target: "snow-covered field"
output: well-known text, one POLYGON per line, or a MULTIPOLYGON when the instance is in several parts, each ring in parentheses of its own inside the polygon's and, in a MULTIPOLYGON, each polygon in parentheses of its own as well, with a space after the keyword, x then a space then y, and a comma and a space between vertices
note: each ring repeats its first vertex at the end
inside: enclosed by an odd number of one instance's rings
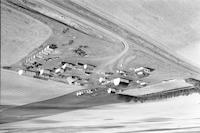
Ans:
POLYGON ((141 103, 124 103, 108 105, 101 106, 69 112, 46 117, 43 117, 26 121, 17 122, 6 124, 2 124, 0 129, 13 129, 14 132, 41 133, 39 132, 46 133, 80 133, 78 132, 87 133, 91 132, 98 133, 119 133, 148 132, 176 132, 180 133, 187 132, 196 132, 200 131, 200 94, 194 94, 189 96, 182 96, 161 101, 157 102, 141 103))

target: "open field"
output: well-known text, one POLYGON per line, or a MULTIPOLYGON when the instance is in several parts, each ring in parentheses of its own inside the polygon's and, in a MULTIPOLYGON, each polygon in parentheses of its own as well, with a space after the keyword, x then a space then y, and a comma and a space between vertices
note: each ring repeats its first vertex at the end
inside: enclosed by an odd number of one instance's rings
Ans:
POLYGON ((45 117, 24 121, 12 123, 3 124, 0 128, 3 131, 8 131, 18 133, 42 133, 64 133, 68 132, 73 133, 103 133, 107 132, 112 133, 116 133, 123 132, 121 133, 141 132, 139 133, 154 132, 172 133, 176 132, 178 133, 195 132, 199 132, 200 128, 199 126, 200 104, 200 98, 199 94, 196 94, 188 96, 183 96, 175 98, 157 102, 152 102, 139 104, 129 103, 123 103, 107 105, 96 107, 78 110, 45 117))
MULTIPOLYGON (((50 44, 55 44, 59 47, 57 51, 51 56, 54 57, 58 57, 62 59, 69 60, 83 60, 81 56, 77 55, 72 51, 76 49, 77 49, 81 46, 85 46, 87 47, 82 49, 87 53, 86 58, 85 56, 86 62, 95 59, 96 62, 101 61, 98 63, 102 63, 102 59, 106 60, 111 58, 121 51, 122 50, 124 46, 118 42, 114 44, 97 38, 92 37, 73 29, 71 27, 61 23, 56 22, 56 21, 44 16, 42 16, 38 14, 32 13, 28 11, 15 6, 13 7, 17 8, 19 11, 23 12, 28 15, 44 23, 49 27, 50 27, 53 33, 49 39, 45 41, 42 45, 43 46, 50 44)), ((30 52, 25 56, 29 56, 33 53, 38 51, 38 48, 36 47, 37 48, 30 52)))
POLYGON ((82 89, 82 87, 76 87, 68 85, 53 81, 45 81, 37 79, 34 79, 30 77, 21 77, 17 74, 14 72, 9 71, 5 70, 1 70, 1 105, 12 105, 16 106, 23 105, 35 102, 51 99, 57 97, 82 89), (7 84, 10 83, 12 84, 7 84))
POLYGON ((199 45, 200 37, 199 39, 200 34, 199 29, 200 31, 200 25, 199 27, 200 19, 199 11, 200 7, 200 4, 198 0, 194 0, 192 4, 190 1, 175 0, 177 1, 170 0, 162 1, 158 0, 148 1, 141 0, 127 1, 126 2, 118 0, 115 1, 109 0, 105 2, 104 0, 93 0, 89 1, 85 0, 77 1, 79 0, 72 0, 76 3, 83 5, 94 12, 104 14, 108 18, 112 17, 113 21, 117 23, 121 22, 124 27, 128 27, 133 31, 142 34, 143 37, 151 38, 151 40, 156 40, 158 45, 161 47, 166 47, 173 52, 177 53, 189 62, 191 62, 198 67, 200 66, 198 61, 200 56, 199 53, 200 49, 199 45))
MULTIPOLYGON (((79 1, 75 0, 63 1, 53 0, 6 0, 1 3, 2 7, 2 38, 1 46, 2 62, 0 114, 0 131, 23 132, 63 132, 69 131, 72 132, 124 132, 145 132, 164 131, 168 132, 196 131, 200 130, 198 119, 199 111, 199 94, 194 94, 188 97, 173 94, 170 95, 181 97, 162 100, 170 97, 160 98, 155 97, 156 102, 139 103, 144 101, 133 101, 135 95, 147 95, 153 92, 159 96, 167 91, 178 89, 183 89, 188 86, 199 91, 200 69, 198 66, 198 52, 199 36, 198 14, 190 15, 196 10, 200 10, 198 5, 189 5, 173 2, 161 3, 155 0, 155 3, 144 1, 135 0, 134 2, 128 1, 124 3, 118 0, 114 1, 87 1, 83 0, 79 1), (178 9, 183 13, 186 9, 186 14, 172 13, 178 9), (124 92, 122 95, 129 98, 122 99, 117 92, 124 92), (171 84, 166 82, 174 80, 178 81, 171 84), (183 54, 188 57, 188 60, 180 56, 183 54), (162 8, 162 4, 166 4, 166 8, 162 8), (186 81, 191 78, 191 82, 186 81), (174 5, 173 9, 170 5, 174 5), (194 8, 190 10, 190 6, 194 8)), ((185 93, 188 95, 196 91, 185 93)))
POLYGON ((50 28, 39 21, 12 8, 6 7, 8 6, 3 5, 1 9, 1 60, 1 65, 3 66, 10 65, 14 64, 20 60, 29 53, 35 48, 40 46, 43 42, 47 40, 51 34, 51 30, 50 28))

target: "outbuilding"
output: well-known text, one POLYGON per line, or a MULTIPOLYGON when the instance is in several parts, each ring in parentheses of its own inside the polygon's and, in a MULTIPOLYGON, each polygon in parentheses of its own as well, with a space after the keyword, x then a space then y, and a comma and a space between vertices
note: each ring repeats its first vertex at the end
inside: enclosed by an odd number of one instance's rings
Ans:
POLYGON ((138 67, 140 68, 136 68, 135 71, 136 75, 140 77, 140 78, 149 76, 152 71, 154 71, 154 69, 153 68, 145 67, 138 67))
POLYGON ((122 86, 127 87, 129 85, 130 81, 129 79, 121 78, 116 78, 112 80, 113 84, 116 86, 122 86))

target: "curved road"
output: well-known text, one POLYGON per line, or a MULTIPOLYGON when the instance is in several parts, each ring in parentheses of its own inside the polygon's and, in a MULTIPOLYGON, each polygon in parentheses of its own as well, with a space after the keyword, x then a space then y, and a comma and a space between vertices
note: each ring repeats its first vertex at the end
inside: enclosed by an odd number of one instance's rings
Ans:
MULTIPOLYGON (((78 109, 88 108, 90 107, 107 104, 113 103, 117 103, 122 102, 114 95, 108 95, 108 94, 95 97, 83 97, 77 98, 75 94, 76 93, 71 93, 52 99, 51 99, 44 101, 29 104, 12 108, 2 111, 0 115, 1 119, 0 120, 0 124, 30 119, 40 117, 52 115, 64 112, 71 111, 78 109)), ((41 3, 42 3, 47 6, 46 8, 41 8, 35 9, 38 7, 32 7, 34 11, 35 10, 52 18, 67 24, 69 24, 68 16, 72 17, 73 18, 77 21, 81 19, 82 22, 110 36, 116 38, 120 41, 121 41, 124 46, 124 48, 122 52, 111 60, 100 67, 99 70, 101 70, 117 61, 118 60, 126 54, 129 49, 129 44, 120 36, 99 26, 92 23, 86 20, 82 19, 80 17, 68 12, 67 11, 47 2, 43 0, 36 0, 41 3), (54 11, 55 9, 56 10, 63 13, 67 16, 65 17, 60 16, 60 14, 56 14, 54 11), (47 7, 51 7, 53 10, 48 10, 48 8, 47 7)))
MULTIPOLYGON (((46 116, 52 115, 64 112, 77 110, 78 109, 88 108, 90 107, 108 104, 123 102, 124 101, 119 100, 116 95, 109 95, 106 93, 105 95, 101 95, 94 97, 83 97, 77 98, 76 94, 75 93, 77 92, 73 92, 62 96, 47 100, 28 104, 21 106, 14 107, 7 109, 3 110, 0 114, 0 124, 8 123, 13 122, 32 119, 32 118, 36 118, 46 116)), ((120 40, 124 46, 124 48, 122 52, 118 55, 113 57, 105 57, 108 59, 112 58, 110 61, 100 67, 99 70, 100 70, 110 65, 115 62, 123 56, 129 50, 129 46, 128 43, 119 36, 115 34, 89 22, 85 22, 96 29, 99 30, 108 35, 114 38, 116 38, 120 40)), ((51 17, 56 18, 61 17, 59 16, 55 16, 59 14, 55 14, 47 10, 44 12, 45 9, 43 8, 41 13, 51 17)), ((54 5, 52 5, 48 3, 44 3, 44 4, 54 8, 54 5)), ((62 22, 65 23, 65 19, 62 18, 62 21, 59 18, 58 20, 62 22)), ((55 8, 55 9, 60 10, 62 9, 56 7, 55 8)), ((40 9, 36 11, 40 12, 40 9)), ((69 13, 65 11, 67 15, 69 13)), ((77 19, 77 16, 75 16, 75 19, 77 19)), ((42 1, 40 2, 44 2, 46 1, 42 1)))
MULTIPOLYGON (((122 57, 125 53, 126 54, 129 49, 129 45, 128 44, 123 38, 116 34, 103 28, 102 27, 95 24, 91 22, 73 14, 48 2, 44 0, 35 0, 38 2, 43 4, 48 7, 53 8, 51 9, 55 10, 59 12, 63 12, 61 13, 66 15, 64 16, 60 16, 60 14, 56 14, 56 12, 50 11, 46 8, 45 10, 44 7, 41 11, 41 9, 38 9, 37 11, 50 17, 57 20, 67 24, 69 24, 69 16, 75 20, 80 21, 85 24, 88 25, 94 29, 95 29, 110 36, 110 37, 115 38, 122 42, 123 46, 124 44, 124 49, 119 55, 115 56, 108 62, 100 66, 99 67, 97 71, 98 72, 102 71, 104 68, 112 64, 122 57)), ((35 8, 34 10, 36 10, 35 8)))
POLYGON ((118 55, 113 58, 113 59, 106 63, 100 66, 99 67, 98 71, 97 72, 101 71, 101 70, 110 65, 111 65, 118 60, 123 56, 126 54, 129 49, 129 47, 128 43, 124 40, 122 41, 121 37, 120 39, 124 45, 124 50, 118 55))

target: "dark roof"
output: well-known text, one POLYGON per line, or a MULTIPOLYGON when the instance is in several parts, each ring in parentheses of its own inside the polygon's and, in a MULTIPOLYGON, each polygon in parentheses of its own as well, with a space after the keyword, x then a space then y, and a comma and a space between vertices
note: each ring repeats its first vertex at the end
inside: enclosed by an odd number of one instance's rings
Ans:
POLYGON ((54 49, 58 48, 56 44, 53 44, 49 45, 49 48, 54 49))
POLYGON ((150 72, 154 71, 155 69, 148 67, 143 67, 150 70, 150 72))

